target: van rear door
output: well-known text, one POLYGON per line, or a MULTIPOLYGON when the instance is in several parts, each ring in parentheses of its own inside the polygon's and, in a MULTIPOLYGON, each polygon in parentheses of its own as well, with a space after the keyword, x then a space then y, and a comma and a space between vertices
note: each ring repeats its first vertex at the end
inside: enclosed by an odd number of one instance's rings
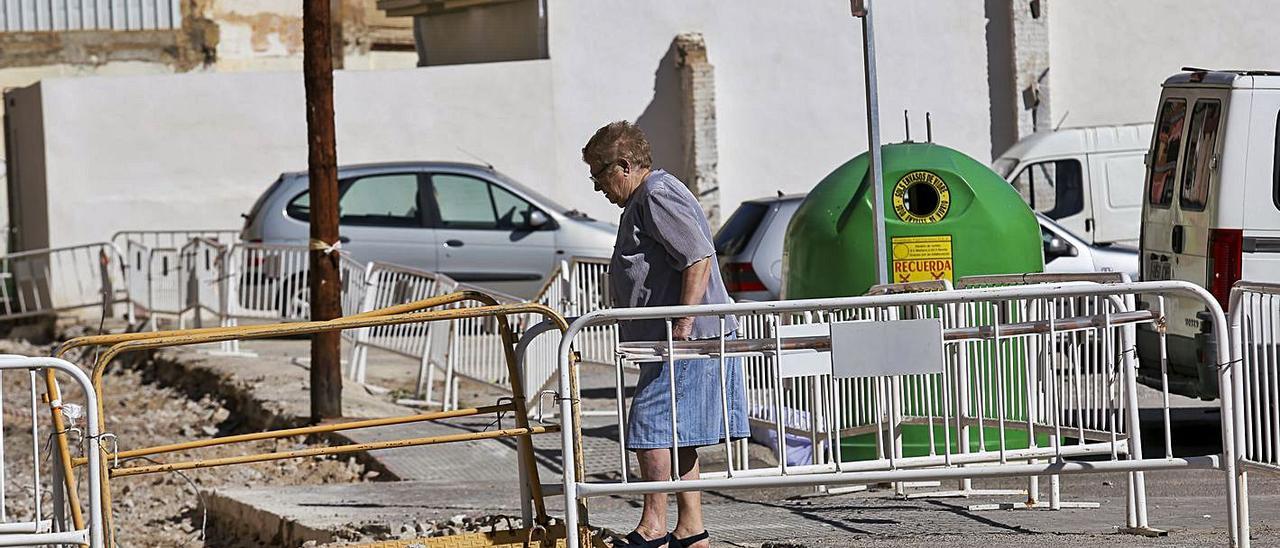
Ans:
MULTIPOLYGON (((1219 150, 1226 105, 1227 89, 1204 87, 1200 88, 1167 88, 1157 122, 1147 183, 1143 235, 1143 277, 1148 280, 1183 280, 1205 287, 1209 286, 1208 261, 1211 231, 1216 225, 1219 150)), ((1169 333, 1193 338, 1200 329, 1198 314, 1205 307, 1196 299, 1172 298, 1166 300, 1169 333)))

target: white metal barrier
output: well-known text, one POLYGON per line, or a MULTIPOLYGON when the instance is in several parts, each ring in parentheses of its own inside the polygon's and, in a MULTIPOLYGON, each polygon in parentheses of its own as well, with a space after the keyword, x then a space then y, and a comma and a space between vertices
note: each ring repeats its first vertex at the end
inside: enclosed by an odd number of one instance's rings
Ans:
MULTIPOLYGON (((1240 538, 1247 539, 1250 533, 1247 472, 1252 471, 1274 474, 1280 473, 1280 284, 1260 282, 1240 281, 1232 288, 1229 307, 1231 363, 1239 366, 1239 374, 1233 376, 1230 391, 1238 401, 1235 410, 1235 439, 1240 460, 1241 488, 1241 505, 1240 538)), ((1167 357, 1161 355, 1162 366, 1167 365, 1167 357)), ((1223 397, 1227 394, 1226 384, 1222 387, 1223 397)), ((1166 336, 1161 329, 1161 339, 1166 336)))
MULTIPOLYGON (((545 305, 570 318, 611 307, 608 289, 608 258, 574 257, 560 262, 548 277, 543 287, 532 300, 545 305)), ((525 393, 533 400, 554 377, 556 369, 556 351, 558 342, 553 335, 529 338, 524 344, 523 366, 525 393)), ((614 365, 617 334, 616 326, 602 325, 586 327, 576 347, 583 362, 607 365, 614 365)), ((525 324, 525 329, 533 327, 525 324)))
MULTIPOLYGON (((468 318, 451 321, 445 365, 444 394, 441 401, 446 402, 447 408, 457 407, 456 378, 464 378, 481 383, 502 386, 509 383, 506 362, 506 353, 496 317, 486 317, 468 318)), ((535 315, 515 315, 507 318, 514 336, 518 339, 523 331, 533 322, 541 321, 543 317, 535 315)), ((498 304, 511 304, 523 301, 519 298, 472 285, 459 283, 455 289, 481 291, 494 298, 498 304)), ((454 303, 451 307, 475 306, 474 303, 454 303)), ((432 388, 428 383, 428 391, 432 388)))
POLYGON ((147 300, 150 314, 149 321, 153 329, 157 329, 156 322, 158 315, 177 317, 181 315, 184 307, 182 291, 183 270, 181 269, 180 250, 174 246, 163 248, 150 248, 147 259, 147 300))
POLYGON ((309 263, 309 251, 306 246, 297 246, 254 243, 237 243, 230 248, 224 262, 226 284, 224 288, 226 308, 221 312, 225 322, 240 319, 264 319, 294 321, 306 320, 309 315, 309 287, 308 283, 309 263))
MULTIPOLYGON (((431 399, 430 392, 436 369, 446 370, 448 366, 446 362, 452 322, 426 322, 355 330, 351 332, 352 352, 348 377, 357 382, 366 382, 368 349, 372 348, 420 361, 415 387, 418 395, 426 394, 428 403, 440 403, 431 399)), ((392 264, 376 262, 369 264, 360 279, 350 281, 363 287, 359 289, 345 284, 344 303, 348 302, 347 295, 360 295, 361 299, 355 311, 364 312, 445 294, 454 291, 458 284, 446 276, 392 264)))
POLYGON ((218 316, 221 309, 221 294, 225 254, 229 246, 206 238, 194 238, 183 245, 180 251, 180 301, 179 328, 186 328, 186 314, 191 313, 196 327, 203 326, 203 317, 206 313, 218 316))
POLYGON ((115 304, 128 303, 130 299, 126 262, 118 248, 109 243, 93 243, 69 247, 18 252, 0 257, 0 319, 15 319, 91 307, 106 307, 113 312, 115 304))
MULTIPOLYGON (((9 460, 5 456, 4 432, 22 428, 12 426, 9 419, 22 416, 21 412, 3 411, 3 391, 0 387, 0 418, 6 424, 0 430, 0 546, 14 546, 87 545, 93 548, 105 548, 102 503, 102 475, 99 423, 96 396, 89 377, 76 366, 61 359, 0 355, 0 381, 6 371, 11 375, 25 372, 29 380, 31 452, 31 470, 33 475, 31 514, 21 521, 12 521, 5 511, 5 503, 11 498, 4 489, 9 460), (66 492, 63 488, 62 467, 55 463, 48 467, 53 473, 45 477, 39 472, 42 464, 41 448, 46 440, 42 439, 41 417, 48 417, 48 413, 39 413, 38 384, 43 381, 43 374, 47 369, 72 377, 86 398, 82 411, 87 414, 83 452, 88 458, 86 473, 88 477, 89 521, 85 529, 73 529, 66 518, 66 492), (52 495, 51 514, 45 512, 42 496, 46 491, 52 495)), ((69 409, 70 403, 55 401, 49 404, 69 409)), ((66 427, 80 429, 74 421, 66 427)))
POLYGON ((109 241, 122 250, 127 242, 131 241, 149 248, 179 248, 184 246, 194 239, 201 239, 227 246, 237 242, 240 231, 235 229, 193 229, 189 230, 125 230, 114 233, 109 241))
MULTIPOLYGON (((800 301, 609 310, 590 313, 574 321, 559 348, 561 419, 565 421, 562 456, 574 456, 574 406, 579 400, 567 366, 572 343, 585 327, 641 319, 670 319, 685 316, 763 316, 773 337, 619 344, 620 356, 634 362, 705 358, 720 364, 721 414, 725 416, 725 372, 730 358, 759 356, 766 362, 766 371, 747 374, 745 390, 771 409, 777 430, 787 432, 786 401, 801 402, 811 411, 800 434, 826 439, 821 461, 794 467, 783 459, 776 467, 743 467, 734 444, 722 439, 729 470, 695 480, 634 481, 628 458, 624 391, 620 381, 616 390, 620 447, 616 467, 584 471, 588 481, 576 482, 572 457, 563 459, 569 546, 577 546, 578 499, 598 496, 715 489, 844 484, 993 477, 1021 477, 1202 468, 1224 470, 1232 541, 1247 545, 1247 537, 1238 537, 1239 482, 1236 473, 1231 396, 1222 398, 1224 454, 1199 457, 1144 457, 1137 403, 1135 324, 1163 322, 1160 311, 1133 310, 1131 295, 1158 298, 1172 293, 1201 300, 1220 333, 1227 323, 1216 300, 1202 288, 1182 281, 1113 284, 1065 283, 800 301), (885 341, 912 330, 919 335, 902 344, 885 349, 885 341), (885 354, 910 348, 913 358, 885 354), (791 324, 807 314, 812 325, 791 324), (860 339, 858 349, 844 347, 860 339)), ((1146 525, 1144 488, 1137 474, 1125 521, 1133 529, 1146 525)), ((1230 382, 1232 369, 1220 367, 1220 381, 1230 382)), ((1219 348, 1218 363, 1228 364, 1226 348, 1219 348)), ((780 454, 786 454, 786 436, 779 436, 780 454)), ((1166 423, 1162 432, 1167 440, 1173 433, 1166 423)))

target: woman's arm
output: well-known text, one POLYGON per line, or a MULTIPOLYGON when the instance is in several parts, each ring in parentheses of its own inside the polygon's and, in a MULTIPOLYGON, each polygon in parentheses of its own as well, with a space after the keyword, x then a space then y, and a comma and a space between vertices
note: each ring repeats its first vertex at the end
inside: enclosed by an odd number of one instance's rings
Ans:
MULTIPOLYGON (((679 305, 694 305, 701 304, 709 283, 710 275, 713 262, 710 257, 705 257, 691 265, 682 272, 682 288, 679 305)), ((675 320, 673 324, 673 340, 686 340, 691 337, 694 317, 682 317, 675 320)))

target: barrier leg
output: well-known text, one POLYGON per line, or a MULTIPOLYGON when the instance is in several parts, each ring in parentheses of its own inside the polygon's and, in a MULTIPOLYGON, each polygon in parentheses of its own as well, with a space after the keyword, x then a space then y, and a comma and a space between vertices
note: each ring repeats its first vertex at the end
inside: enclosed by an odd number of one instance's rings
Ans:
POLYGON ((69 446, 69 441, 66 429, 65 419, 63 415, 61 397, 54 370, 46 369, 45 374, 46 388, 49 400, 51 415, 51 421, 55 434, 55 448, 59 457, 59 463, 56 467, 59 471, 65 491, 71 515, 73 528, 77 530, 84 528, 84 520, 77 493, 77 486, 69 446))
MULTIPOLYGON (((498 315, 497 319, 505 358, 507 363, 508 374, 512 395, 512 404, 517 425, 523 429, 530 426, 522 377, 515 351, 516 341, 506 315, 498 315)), ((537 515, 538 524, 544 526, 550 524, 542 495, 540 480, 530 436, 524 435, 518 438, 518 446, 521 474, 521 485, 522 495, 527 488, 537 515)), ((522 497, 522 501, 529 500, 522 497)))
MULTIPOLYGON (((1228 498, 1235 503, 1228 505, 1229 526, 1231 531, 1231 545, 1238 548, 1248 548, 1251 543, 1250 537, 1249 508, 1247 473, 1239 462, 1241 453, 1245 448, 1243 410, 1237 411, 1234 407, 1243 401, 1243 377, 1239 367, 1243 362, 1238 360, 1234 360, 1219 368, 1219 387, 1227 386, 1231 389, 1220 390, 1224 450, 1223 462, 1227 485, 1228 498)), ((1240 353, 1236 352, 1234 358, 1241 357, 1240 353)), ((1239 344, 1239 336, 1234 344, 1239 344)))
MULTIPOLYGON (((1137 388, 1136 331, 1136 327, 1130 323, 1121 329, 1122 343, 1121 348, 1122 358, 1123 380, 1125 387, 1125 398, 1126 422, 1129 429, 1128 442, 1128 454, 1130 459, 1143 460, 1142 438, 1137 388)), ((1148 523, 1145 483, 1145 476, 1142 471, 1129 473, 1129 481, 1131 493, 1131 521, 1128 532, 1145 536, 1164 536, 1167 532, 1151 528, 1148 523)))

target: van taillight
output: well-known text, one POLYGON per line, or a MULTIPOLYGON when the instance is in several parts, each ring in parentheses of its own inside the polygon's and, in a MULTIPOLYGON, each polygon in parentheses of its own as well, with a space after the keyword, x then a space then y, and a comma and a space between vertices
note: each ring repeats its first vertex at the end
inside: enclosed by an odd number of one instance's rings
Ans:
POLYGON ((1208 288, 1218 301, 1224 310, 1227 308, 1231 289, 1234 284, 1241 279, 1242 271, 1242 258, 1243 236, 1242 229, 1211 229, 1209 239, 1209 257, 1208 288))
POLYGON ((723 267, 724 280, 727 292, 734 293, 756 291, 764 291, 767 289, 755 273, 751 263, 728 263, 723 267))

